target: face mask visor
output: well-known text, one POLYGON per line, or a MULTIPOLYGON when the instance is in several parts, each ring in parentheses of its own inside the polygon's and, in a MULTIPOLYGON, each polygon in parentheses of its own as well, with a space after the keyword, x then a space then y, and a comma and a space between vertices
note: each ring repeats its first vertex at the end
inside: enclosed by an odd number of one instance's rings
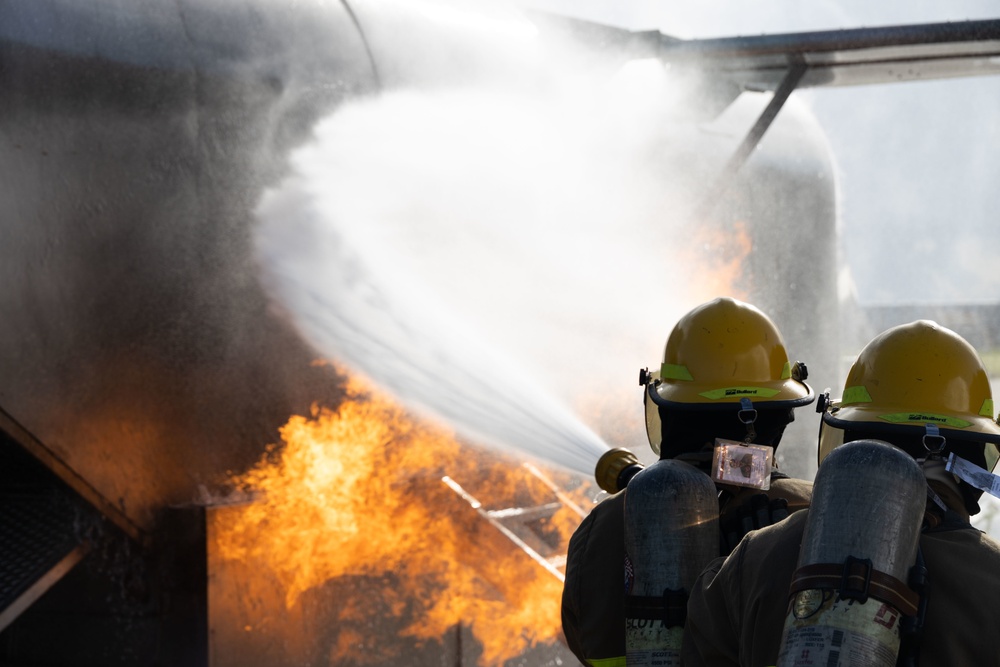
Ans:
POLYGON ((821 464, 824 459, 836 448, 844 444, 845 436, 845 430, 827 423, 825 413, 820 423, 818 442, 818 464, 821 464))
POLYGON ((661 450, 662 426, 658 407, 651 395, 660 377, 659 371, 650 372, 641 368, 639 381, 643 388, 643 399, 646 431, 649 444, 653 452, 658 456, 661 450))

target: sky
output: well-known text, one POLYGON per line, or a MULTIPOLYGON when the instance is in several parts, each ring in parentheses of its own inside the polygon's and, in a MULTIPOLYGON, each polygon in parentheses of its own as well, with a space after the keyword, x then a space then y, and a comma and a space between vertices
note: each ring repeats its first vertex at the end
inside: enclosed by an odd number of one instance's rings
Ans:
MULTIPOLYGON (((991 250, 1000 202, 1000 98, 1000 76, 926 82, 805 90, 794 93, 809 105, 827 134, 838 170, 841 202, 841 259, 848 268, 857 301, 862 305, 988 303, 1000 301, 1000 276, 991 267, 994 261, 991 250)), ((530 6, 637 30, 655 29, 680 38, 700 38, 1000 18, 1000 1, 964 0, 946 3, 898 1, 875 3, 853 0, 803 3, 792 0, 717 0, 697 3, 530 0, 530 6)))

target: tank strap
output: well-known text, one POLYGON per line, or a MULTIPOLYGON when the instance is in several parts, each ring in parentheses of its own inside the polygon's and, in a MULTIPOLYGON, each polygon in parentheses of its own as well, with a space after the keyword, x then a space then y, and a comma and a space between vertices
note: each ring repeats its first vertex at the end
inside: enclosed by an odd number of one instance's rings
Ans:
POLYGON ((864 602, 869 596, 891 605, 905 616, 913 616, 918 610, 919 597, 906 584, 892 576, 873 568, 870 560, 848 557, 844 564, 815 564, 804 566, 796 570, 791 583, 790 597, 803 590, 816 589, 832 589, 837 591, 841 598, 849 598, 864 602))
POLYGON ((897 661, 897 667, 918 667, 920 660, 920 651, 928 602, 929 580, 928 573, 921 549, 918 547, 916 562, 909 572, 909 587, 919 595, 919 602, 917 614, 913 616, 905 616, 900 623, 900 646, 897 661))
POLYGON ((651 620, 662 620, 667 628, 683 626, 686 620, 686 612, 688 596, 687 592, 680 590, 665 589, 663 596, 640 596, 626 595, 625 600, 625 616, 629 618, 651 620))

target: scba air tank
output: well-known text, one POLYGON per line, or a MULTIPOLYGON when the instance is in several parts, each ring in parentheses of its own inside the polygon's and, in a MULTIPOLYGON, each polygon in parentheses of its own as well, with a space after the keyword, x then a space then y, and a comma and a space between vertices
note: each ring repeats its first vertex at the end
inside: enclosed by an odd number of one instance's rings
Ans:
POLYGON ((819 467, 800 550, 797 570, 792 579, 789 607, 784 626, 778 667, 892 667, 897 663, 902 617, 916 614, 918 600, 907 584, 910 569, 916 561, 920 531, 927 496, 925 479, 918 464, 903 451, 879 441, 867 440, 848 443, 834 450, 819 467))
POLYGON ((719 552, 718 503, 716 489, 709 476, 690 465, 676 460, 661 460, 637 473, 629 482, 625 491, 626 615, 626 662, 628 666, 671 667, 680 664, 681 641, 688 593, 699 573, 719 552))

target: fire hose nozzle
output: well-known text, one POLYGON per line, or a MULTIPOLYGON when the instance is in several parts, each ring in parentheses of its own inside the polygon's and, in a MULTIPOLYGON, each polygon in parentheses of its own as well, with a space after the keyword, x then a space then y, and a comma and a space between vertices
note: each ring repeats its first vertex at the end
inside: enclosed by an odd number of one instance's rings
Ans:
POLYGON ((644 468, 632 451, 622 448, 613 448, 603 454, 598 461, 595 470, 595 477, 598 485, 602 490, 613 494, 623 490, 634 475, 644 468))

